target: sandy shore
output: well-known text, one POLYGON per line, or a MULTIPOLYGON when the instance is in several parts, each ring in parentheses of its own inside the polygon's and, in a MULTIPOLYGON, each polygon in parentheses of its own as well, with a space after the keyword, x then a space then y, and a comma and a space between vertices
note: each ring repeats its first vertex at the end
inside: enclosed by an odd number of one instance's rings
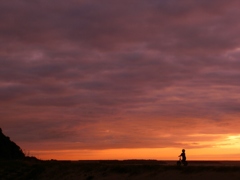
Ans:
POLYGON ((56 161, 52 160, 50 161, 0 161, 0 175, 1 179, 32 179, 36 180, 41 179, 62 180, 67 179, 73 180, 78 179, 89 180, 98 179, 102 180, 123 179, 143 180, 148 179, 175 180, 173 179, 198 180, 206 179, 217 180, 240 180, 240 161, 189 161, 189 166, 185 167, 176 167, 176 161, 167 161, 145 160, 136 160, 114 161, 110 160, 102 161, 56 161))

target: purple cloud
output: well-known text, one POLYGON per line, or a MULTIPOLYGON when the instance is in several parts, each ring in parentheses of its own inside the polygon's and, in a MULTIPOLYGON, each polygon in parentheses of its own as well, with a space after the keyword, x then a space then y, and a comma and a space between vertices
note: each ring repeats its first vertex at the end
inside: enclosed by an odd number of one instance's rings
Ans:
MULTIPOLYGON (((205 147, 197 139, 189 139, 189 135, 198 133, 211 134, 220 134, 222 127, 224 133, 239 133, 236 118, 239 114, 239 81, 240 75, 239 48, 240 44, 238 19, 239 15, 239 2, 234 0, 230 2, 222 1, 215 2, 203 1, 190 1, 186 0, 179 2, 175 0, 125 1, 83 1, 71 0, 67 2, 61 1, 21 1, 1 2, 0 20, 5 23, 0 24, 0 37, 2 42, 0 46, 0 99, 1 125, 4 131, 21 142, 52 142, 67 143, 69 148, 92 149, 158 147, 179 147, 183 145, 177 138, 193 140, 187 147, 205 147), (178 126, 183 126, 183 130, 179 130, 178 126), (170 136, 164 136, 169 130, 170 136)), ((219 138, 211 136, 213 141, 219 138)))

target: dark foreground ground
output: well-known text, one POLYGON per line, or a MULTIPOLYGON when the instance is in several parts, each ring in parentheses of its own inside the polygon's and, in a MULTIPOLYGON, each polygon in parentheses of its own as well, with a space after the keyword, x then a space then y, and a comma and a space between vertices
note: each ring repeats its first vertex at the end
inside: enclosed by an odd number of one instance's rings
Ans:
POLYGON ((119 180, 124 179, 146 180, 151 179, 172 180, 176 179, 193 180, 205 180, 209 179, 214 180, 240 180, 240 161, 189 161, 189 166, 185 167, 177 167, 175 161, 138 160, 110 161, 53 161, 55 160, 47 161, 38 161, 27 160, 23 161, 0 161, 0 180, 26 180, 30 179, 35 180, 75 180, 79 180, 110 179, 108 180, 117 179, 119 180))

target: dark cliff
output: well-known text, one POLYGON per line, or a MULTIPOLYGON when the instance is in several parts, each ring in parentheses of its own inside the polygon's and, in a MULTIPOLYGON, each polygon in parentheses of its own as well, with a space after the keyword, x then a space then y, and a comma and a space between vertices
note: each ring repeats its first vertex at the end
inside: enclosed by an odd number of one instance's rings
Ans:
POLYGON ((2 132, 2 130, 0 127, 0 159, 21 159, 25 158, 25 155, 22 150, 15 142, 11 141, 9 137, 5 136, 2 132))

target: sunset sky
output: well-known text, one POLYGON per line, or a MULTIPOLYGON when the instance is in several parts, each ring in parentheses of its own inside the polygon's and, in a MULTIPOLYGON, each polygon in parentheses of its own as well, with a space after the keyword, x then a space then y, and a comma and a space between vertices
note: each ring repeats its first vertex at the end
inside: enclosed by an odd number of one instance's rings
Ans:
POLYGON ((198 159, 207 160, 218 159, 223 160, 240 160, 240 10, 240 1, 236 0, 75 0, 6 0, 0 2, 0 126, 5 134, 20 146, 26 153, 41 159, 142 159, 177 160, 182 148, 186 149, 187 159, 192 160, 198 159))

